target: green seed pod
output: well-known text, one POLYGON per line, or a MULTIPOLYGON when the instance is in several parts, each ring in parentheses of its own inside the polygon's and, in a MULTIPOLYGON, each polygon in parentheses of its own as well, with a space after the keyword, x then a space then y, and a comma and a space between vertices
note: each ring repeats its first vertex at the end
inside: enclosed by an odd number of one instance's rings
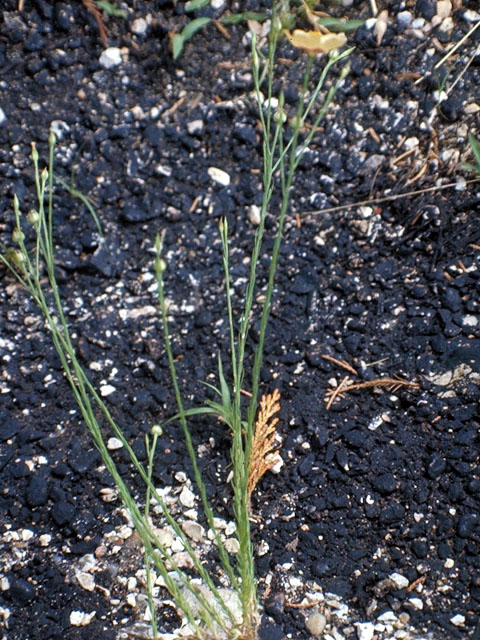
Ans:
POLYGON ((40 220, 40 216, 38 212, 34 209, 31 209, 27 215, 27 219, 28 223, 36 227, 40 220))
POLYGON ((156 265, 157 270, 161 273, 164 273, 167 268, 167 263, 162 258, 158 258, 156 265))
POLYGON ((287 115, 285 111, 281 108, 277 108, 274 113, 273 116, 274 123, 281 124, 285 123, 287 119, 287 115))
POLYGON ((16 267, 22 270, 24 270, 25 261, 25 257, 22 251, 15 249, 11 249, 6 252, 6 257, 12 266, 16 267))
POLYGON ((163 430, 161 426, 159 425, 153 425, 151 429, 151 432, 152 436, 156 436, 158 437, 162 435, 163 434, 163 430))
POLYGON ((300 130, 304 125, 304 120, 297 115, 295 115, 290 119, 289 123, 292 129, 296 130, 300 130))
POLYGON ((34 162, 35 163, 38 161, 39 155, 34 142, 32 142, 31 145, 32 150, 32 154, 31 155, 34 162))
POLYGON ((12 232, 12 241, 17 244, 21 243, 24 240, 25 236, 21 229, 17 228, 12 232))

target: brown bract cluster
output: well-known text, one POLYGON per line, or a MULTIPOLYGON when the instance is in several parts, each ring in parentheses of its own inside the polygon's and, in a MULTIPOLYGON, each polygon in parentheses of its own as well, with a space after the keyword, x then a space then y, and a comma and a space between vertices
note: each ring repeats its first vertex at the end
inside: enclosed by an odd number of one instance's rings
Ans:
POLYGON ((260 403, 260 408, 255 426, 249 463, 248 486, 248 491, 249 503, 252 494, 256 486, 262 477, 266 472, 274 467, 278 460, 278 455, 274 452, 278 447, 276 441, 277 437, 276 428, 279 418, 274 416, 280 411, 280 393, 275 389, 273 393, 262 396, 260 403))

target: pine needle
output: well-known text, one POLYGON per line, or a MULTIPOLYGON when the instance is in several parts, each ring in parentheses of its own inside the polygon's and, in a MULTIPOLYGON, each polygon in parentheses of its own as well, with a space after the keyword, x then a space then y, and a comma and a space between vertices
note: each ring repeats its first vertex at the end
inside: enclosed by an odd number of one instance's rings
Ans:
POLYGON ((255 430, 253 438, 249 463, 248 484, 248 493, 249 503, 253 492, 258 483, 265 473, 273 468, 278 461, 278 455, 275 451, 278 446, 276 442, 277 438, 276 425, 280 419, 274 415, 280 411, 280 393, 276 388, 272 394, 263 395, 260 402, 260 408, 255 426, 255 430))

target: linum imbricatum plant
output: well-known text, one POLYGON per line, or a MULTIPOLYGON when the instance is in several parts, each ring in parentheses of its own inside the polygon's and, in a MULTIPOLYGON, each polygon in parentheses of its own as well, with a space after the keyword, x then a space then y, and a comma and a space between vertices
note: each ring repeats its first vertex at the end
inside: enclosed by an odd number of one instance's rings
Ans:
MULTIPOLYGON (((275 464, 275 439, 279 394, 275 391, 260 398, 260 373, 281 243, 295 172, 339 86, 349 71, 344 63, 327 89, 326 80, 332 67, 345 60, 352 50, 338 51, 347 39, 342 33, 334 34, 320 27, 310 31, 296 29, 291 33, 294 17, 286 0, 273 3, 268 36, 264 44, 252 33, 252 69, 254 92, 263 134, 263 200, 250 258, 250 274, 243 302, 232 300, 230 278, 227 220, 220 222, 229 333, 230 362, 226 368, 218 356, 218 388, 211 387, 216 400, 206 400, 201 407, 185 408, 173 358, 164 280, 167 265, 162 256, 163 232, 157 234, 155 269, 166 351, 177 407, 176 414, 161 425, 154 425, 146 439, 146 463, 142 464, 78 360, 67 322, 55 274, 54 225, 55 212, 54 189, 54 161, 55 135, 50 132, 48 166, 40 170, 38 152, 32 143, 32 154, 37 206, 24 217, 17 196, 13 203, 15 224, 12 236, 14 247, 1 249, 0 258, 32 297, 42 313, 80 412, 126 507, 144 548, 147 596, 153 638, 168 637, 160 634, 155 609, 158 587, 166 588, 183 618, 183 627, 168 638, 186 637, 202 640, 256 640, 261 610, 258 600, 250 526, 250 495, 263 474, 275 464), (173 516, 153 480, 156 447, 163 430, 170 429, 173 422, 180 422, 205 516, 218 551, 221 580, 214 579, 204 563, 199 551, 173 516), (188 424, 189 417, 202 414, 220 418, 231 435, 232 493, 238 551, 233 559, 227 551, 206 494, 188 424), (293 45, 306 53, 303 80, 296 108, 288 111, 282 93, 274 97, 277 45, 286 36, 293 45), (258 289, 257 263, 264 250, 265 223, 274 192, 278 192, 279 205, 275 221, 276 228, 263 304, 259 312, 260 328, 251 371, 246 369, 247 341, 256 310, 254 302, 258 289), (119 471, 106 443, 112 435, 119 439, 145 486, 144 504, 137 502, 119 471), (181 543, 190 560, 192 570, 187 572, 177 564, 171 550, 160 540, 152 521, 151 505, 158 507, 166 524, 181 543), (243 389, 250 395, 246 408, 242 396, 243 389)), ((312 20, 313 12, 309 10, 308 19, 312 20)))

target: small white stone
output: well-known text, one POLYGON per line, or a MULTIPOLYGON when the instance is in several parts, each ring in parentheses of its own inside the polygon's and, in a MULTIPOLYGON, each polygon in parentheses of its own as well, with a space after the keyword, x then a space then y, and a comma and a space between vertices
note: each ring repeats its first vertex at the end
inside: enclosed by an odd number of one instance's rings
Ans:
POLYGON ((393 611, 387 610, 377 618, 378 621, 383 623, 394 622, 398 619, 397 618, 393 611))
POLYGON ((69 619, 71 625, 79 627, 84 626, 88 626, 95 615, 96 611, 90 613, 86 613, 81 611, 71 611, 69 619))
POLYGON ((81 587, 87 591, 92 592, 95 590, 95 582, 94 577, 89 573, 85 572, 81 572, 76 575, 77 581, 81 587))
POLYGON ((103 51, 100 57, 99 62, 102 67, 106 69, 110 69, 116 67, 122 63, 122 56, 121 49, 117 47, 109 47, 103 51))
POLYGON ((224 529, 225 529, 225 534, 226 536, 230 536, 234 534, 236 531, 236 526, 235 522, 231 521, 229 521, 226 525, 224 529))
POLYGON ((236 554, 238 553, 240 549, 240 545, 237 539, 235 538, 230 538, 225 541, 224 546, 226 551, 230 554, 236 554))
POLYGON ((462 322, 463 326, 476 327, 478 324, 478 319, 476 316, 472 315, 467 315, 463 317, 462 322))
POLYGON ((228 186, 231 180, 230 175, 226 172, 216 167, 208 167, 208 173, 212 180, 224 186, 228 186))
POLYGON ((107 449, 112 450, 117 450, 122 448, 123 446, 122 442, 117 438, 116 437, 112 437, 108 439, 107 444, 107 449))
POLYGON ((437 10, 436 15, 443 19, 444 19, 450 16, 452 11, 452 4, 451 0, 437 0, 436 10, 437 10))
POLYGON ((0 125, 3 125, 6 121, 6 116, 3 110, 0 107, 0 125))
POLYGON ((326 625, 326 619, 324 615, 318 612, 314 612, 308 616, 305 623, 307 630, 314 636, 319 636, 323 631, 326 625))
POLYGON ((210 0, 210 5, 213 9, 217 10, 223 7, 224 5, 224 0, 210 0))
POLYGON ((444 566, 445 568, 450 569, 454 567, 455 563, 453 559, 451 558, 447 558, 445 561, 444 566))
POLYGON ((163 529, 156 530, 155 533, 159 541, 164 547, 169 548, 171 547, 174 541, 174 537, 172 531, 168 528, 161 528, 163 529))
POLYGON ((187 123, 187 130, 190 135, 192 135, 201 133, 204 127, 204 122, 200 119, 196 119, 198 120, 194 120, 187 123))
POLYGON ((34 536, 34 532, 32 530, 28 529, 21 529, 20 531, 22 539, 23 542, 29 541, 34 536))
POLYGON ((125 540, 131 537, 133 533, 133 529, 130 526, 126 525, 122 525, 118 531, 118 535, 121 539, 125 540))
POLYGON ((261 211, 260 207, 254 204, 252 204, 248 209, 247 215, 248 219, 252 225, 257 226, 260 224, 261 218, 261 211))
POLYGON ((192 508, 194 506, 195 502, 195 496, 191 490, 186 486, 184 486, 180 494, 179 499, 180 503, 184 506, 188 508, 192 508))
POLYGON ((450 618, 450 622, 455 626, 459 627, 464 625, 465 623, 465 616, 461 614, 457 614, 450 618))
POLYGON ((463 12, 462 18, 467 21, 472 22, 476 22, 480 20, 480 15, 478 12, 468 9, 467 10, 463 12))
POLYGON ((423 601, 419 598, 413 597, 408 600, 408 601, 414 609, 418 610, 422 610, 424 605, 423 601))
POLYGON ((390 580, 394 583, 397 589, 402 589, 408 587, 409 583, 409 581, 406 577, 401 574, 395 572, 389 575, 390 580))
POLYGON ((128 593, 130 594, 127 594, 126 601, 129 606, 133 608, 136 608, 137 604, 136 599, 136 594, 132 593, 128 593))
POLYGON ((46 547, 50 544, 52 536, 49 534, 42 534, 39 538, 40 546, 45 547, 46 547))
POLYGON ((100 394, 102 397, 106 397, 110 395, 116 391, 115 387, 111 385, 105 384, 100 387, 100 394))
POLYGON ((71 130, 70 126, 64 121, 60 120, 53 120, 50 124, 50 129, 54 134, 58 140, 62 140, 66 134, 68 134, 71 130))
POLYGON ((372 623, 366 622, 364 623, 356 623, 357 629, 357 634, 358 640, 372 640, 374 636, 375 627, 372 623))
POLYGON ((182 523, 182 528, 185 534, 189 537, 196 542, 202 542, 205 532, 203 527, 199 523, 190 521, 185 521, 187 522, 182 523))
POLYGON ((136 18, 132 23, 131 28, 132 32, 136 35, 142 36, 146 33, 148 25, 146 20, 143 18, 136 18))
POLYGON ((410 25, 413 20, 413 15, 408 11, 402 11, 398 13, 397 18, 398 22, 401 27, 406 27, 410 25))

